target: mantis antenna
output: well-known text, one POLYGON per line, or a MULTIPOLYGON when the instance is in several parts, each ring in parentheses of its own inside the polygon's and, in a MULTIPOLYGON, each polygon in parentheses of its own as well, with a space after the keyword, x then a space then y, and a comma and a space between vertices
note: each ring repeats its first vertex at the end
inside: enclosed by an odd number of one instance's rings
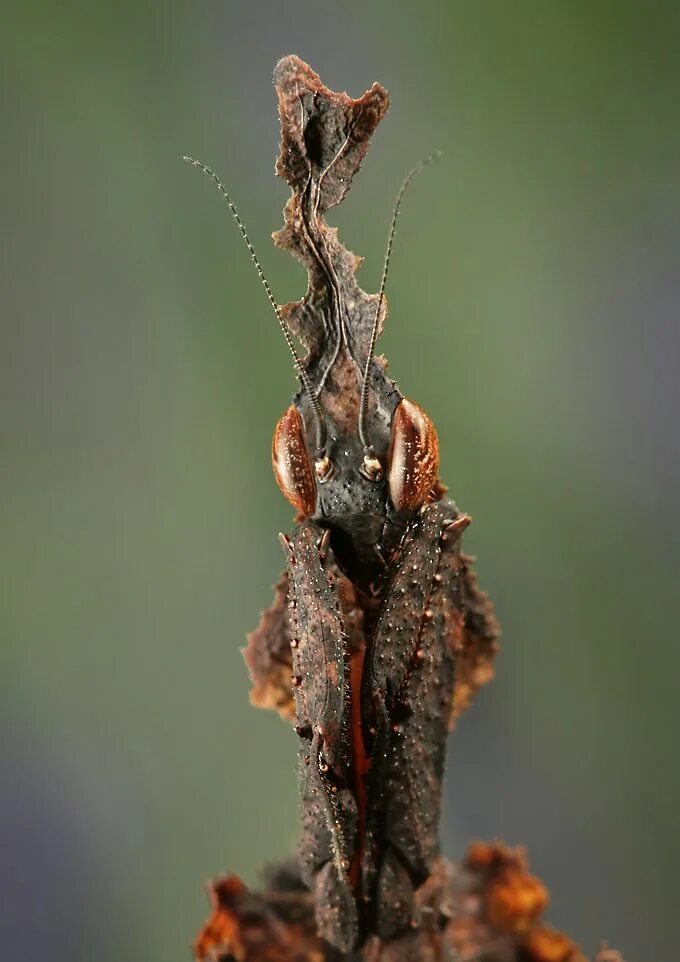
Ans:
POLYGON ((380 313, 382 307, 391 254, 401 202, 404 194, 414 177, 418 174, 436 158, 441 157, 441 151, 435 151, 410 170, 402 183, 395 200, 384 261, 382 277, 371 334, 370 342, 363 374, 361 395, 358 420, 358 429, 365 456, 365 465, 369 474, 375 474, 376 465, 374 451, 366 436, 365 427, 368 399, 370 367, 374 357, 378 332, 380 313))
POLYGON ((202 171, 211 178, 226 201, 244 240, 261 282, 276 316, 288 348, 292 357, 297 374, 305 391, 309 397, 315 414, 317 434, 317 444, 320 456, 324 453, 326 438, 326 430, 325 423, 317 395, 314 391, 306 371, 296 350, 290 333, 262 269, 261 265, 242 221, 234 203, 226 189, 212 168, 189 156, 184 156, 183 160, 202 171))

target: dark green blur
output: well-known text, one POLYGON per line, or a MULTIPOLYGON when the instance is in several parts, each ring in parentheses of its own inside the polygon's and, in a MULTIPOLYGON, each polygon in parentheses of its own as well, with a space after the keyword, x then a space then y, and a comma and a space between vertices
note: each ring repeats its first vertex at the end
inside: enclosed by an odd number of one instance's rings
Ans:
POLYGON ((553 891, 550 917, 592 952, 605 936, 632 961, 674 958, 680 861, 678 744, 679 404, 680 6, 621 2, 363 4, 182 2, 18 4, 3 20, 2 427, 3 610, 0 658, 0 892, 7 923, 2 957, 55 962, 182 961, 208 907, 201 888, 210 875, 233 870, 255 883, 259 865, 293 850, 296 829, 295 738, 275 716, 249 708, 241 649, 283 565, 276 532, 290 528, 292 514, 275 486, 268 461, 271 433, 295 386, 292 363, 228 210, 206 178, 180 161, 187 152, 215 166, 235 197, 279 300, 302 296, 306 282, 300 266, 269 243, 289 191, 272 174, 279 131, 270 74, 279 55, 297 52, 333 87, 358 95, 376 78, 389 88, 393 104, 343 208, 331 214, 346 244, 367 259, 360 278, 368 291, 377 289, 392 199, 405 171, 435 148, 444 152, 405 198, 388 287, 390 312, 381 346, 403 391, 430 412, 441 437, 444 479, 457 503, 474 517, 466 542, 498 607, 505 633, 496 682, 484 691, 452 740, 443 839, 449 854, 460 854, 468 838, 500 836, 528 846, 533 866, 553 891))

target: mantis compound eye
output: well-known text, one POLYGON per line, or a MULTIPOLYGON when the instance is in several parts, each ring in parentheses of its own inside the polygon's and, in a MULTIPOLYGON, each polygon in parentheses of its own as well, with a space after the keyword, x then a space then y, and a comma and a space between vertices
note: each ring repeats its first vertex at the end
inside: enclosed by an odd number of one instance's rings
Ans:
POLYGON ((304 429, 302 419, 296 407, 292 404, 278 422, 275 429, 272 444, 272 465, 277 484, 286 498, 299 513, 306 517, 313 513, 316 503, 316 488, 313 465, 308 452, 304 436, 304 429))
POLYGON ((403 398, 393 414, 390 444, 388 456, 388 478, 390 497, 395 509, 399 511, 415 509, 422 505, 437 479, 439 467, 439 449, 437 433, 428 415, 415 403, 403 398))

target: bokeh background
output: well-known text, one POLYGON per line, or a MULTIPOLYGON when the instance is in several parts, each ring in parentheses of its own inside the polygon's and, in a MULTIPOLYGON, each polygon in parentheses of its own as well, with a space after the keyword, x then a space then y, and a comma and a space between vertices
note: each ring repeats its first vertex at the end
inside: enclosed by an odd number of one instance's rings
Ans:
POLYGON ((605 936, 632 961, 676 958, 680 871, 678 739, 679 403, 677 305, 680 292, 680 7, 673 3, 363 3, 92 2, 17 4, 2 19, 2 226, 2 634, 0 689, 0 956, 54 962, 188 959, 190 941, 206 913, 203 882, 217 872, 235 871, 255 883, 259 865, 292 851, 296 832, 295 738, 276 716, 250 709, 240 649, 284 563, 275 535, 291 526, 290 510, 274 485, 269 462, 270 434, 295 385, 291 363, 238 233, 210 182, 179 159, 189 152, 216 166, 237 199, 272 286, 281 301, 302 295, 306 281, 300 266, 268 241, 289 191, 272 173, 279 132, 270 72, 280 55, 296 51, 333 87, 358 95, 377 78, 390 89, 393 104, 347 200, 331 217, 349 246, 366 257, 362 285, 376 290, 393 196, 406 169, 437 147, 445 156, 415 184, 404 204, 389 283, 390 315, 381 345, 403 390, 430 411, 441 435, 444 479, 475 523, 466 538, 505 627, 497 678, 461 723, 450 749, 443 837, 447 853, 460 854, 469 838, 498 836, 528 845, 534 869, 551 885, 551 918, 591 952, 605 936))

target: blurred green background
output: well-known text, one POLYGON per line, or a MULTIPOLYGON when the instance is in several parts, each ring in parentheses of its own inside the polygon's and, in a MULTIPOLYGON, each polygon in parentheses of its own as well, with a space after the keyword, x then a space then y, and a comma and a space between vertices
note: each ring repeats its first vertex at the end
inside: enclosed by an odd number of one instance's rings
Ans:
POLYGON ((279 300, 301 296, 306 281, 299 264, 269 243, 289 191, 272 173, 279 132, 270 72, 279 56, 296 51, 332 86, 358 95, 377 78, 389 88, 393 103, 345 205, 331 215, 347 245, 366 257, 362 286, 377 289, 392 199, 405 170, 436 147, 445 152, 405 199, 389 282, 390 316, 381 345, 403 390, 431 413, 441 435, 444 477, 458 503, 475 518, 467 539, 505 628, 497 678, 463 720, 451 745, 443 836, 447 852, 459 854, 470 837, 500 837, 529 846, 533 867, 552 888, 551 918, 592 952, 605 935, 632 961, 675 958, 680 875, 678 738, 679 404, 680 8, 676 3, 373 3, 82 2, 14 5, 3 22, 2 433, 3 598, 0 707, 0 877, 3 957, 61 962, 183 959, 208 907, 201 887, 210 875, 233 870, 255 883, 259 865, 292 851, 296 834, 295 737, 276 716, 249 709, 241 648, 284 562, 275 536, 292 522, 269 469, 270 435, 295 386, 291 363, 238 233, 213 187, 179 158, 189 152, 215 166, 233 191, 279 300))

